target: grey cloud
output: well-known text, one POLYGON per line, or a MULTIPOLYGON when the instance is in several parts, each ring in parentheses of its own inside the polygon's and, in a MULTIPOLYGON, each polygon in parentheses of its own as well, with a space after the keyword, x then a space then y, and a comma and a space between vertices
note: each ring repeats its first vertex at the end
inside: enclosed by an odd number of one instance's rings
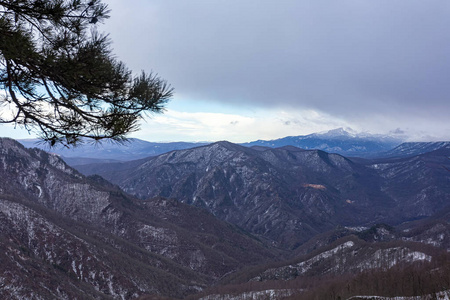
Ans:
POLYGON ((155 70, 174 85, 176 92, 186 97, 238 103, 243 101, 265 106, 283 106, 315 109, 347 119, 359 121, 366 116, 379 114, 399 120, 417 117, 440 119, 448 127, 450 84, 450 2, 446 0, 426 1, 409 0, 397 1, 380 0, 376 1, 322 1, 277 1, 257 0, 176 1, 170 0, 134 1, 132 10, 128 2, 113 0, 110 5, 113 10, 112 17, 104 28, 111 33, 116 51, 120 58, 135 69, 155 70))

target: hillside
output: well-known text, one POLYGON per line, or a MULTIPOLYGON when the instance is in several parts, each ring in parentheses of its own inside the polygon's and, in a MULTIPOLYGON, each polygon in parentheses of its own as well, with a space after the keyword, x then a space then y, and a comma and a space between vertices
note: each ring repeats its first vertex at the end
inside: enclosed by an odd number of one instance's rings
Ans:
POLYGON ((233 226, 218 220, 204 211, 178 202, 161 198, 155 198, 140 202, 99 177, 87 178, 69 167, 59 158, 36 149, 30 151, 11 139, 0 139, 0 242, 2 266, 0 272, 2 287, 0 291, 1 298, 25 299, 23 298, 58 299, 65 298, 98 299, 134 298, 138 296, 152 294, 179 297, 192 293, 212 284, 226 274, 249 265, 276 259, 277 252, 233 226))
POLYGON ((430 216, 447 206, 450 201, 450 171, 449 150, 445 149, 412 157, 395 159, 351 160, 342 156, 317 150, 304 150, 293 147, 253 149, 226 142, 219 142, 210 145, 185 150, 175 151, 155 157, 129 163, 113 164, 99 164, 82 166, 77 169, 86 174, 98 174, 118 185, 124 190, 142 199, 157 196, 172 198, 191 205, 204 208, 222 220, 235 224, 286 249, 297 247, 319 233, 341 226, 359 226, 385 222, 392 225, 413 219, 430 216))
POLYGON ((397 227, 380 224, 370 227, 342 227, 316 236, 296 250, 298 254, 293 259, 249 268, 230 275, 223 279, 221 285, 207 289, 189 299, 287 299, 382 299, 391 300, 447 299, 450 295, 450 283, 449 224, 447 211, 419 221, 409 222, 397 227))
POLYGON ((102 171, 141 199, 135 198, 98 176, 85 177, 65 164, 60 158, 37 149, 28 150, 13 140, 0 139, 0 258, 2 262, 0 297, 7 299, 153 299, 160 297, 198 299, 257 299, 267 297, 274 299, 339 299, 366 295, 393 296, 443 295, 450 289, 448 248, 450 244, 449 169, 448 150, 444 148, 415 156, 367 160, 351 159, 317 150, 304 150, 293 147, 271 148, 249 148, 225 142, 165 154, 130 162, 84 165, 85 172, 102 171), (157 191, 151 196, 144 193, 157 191))

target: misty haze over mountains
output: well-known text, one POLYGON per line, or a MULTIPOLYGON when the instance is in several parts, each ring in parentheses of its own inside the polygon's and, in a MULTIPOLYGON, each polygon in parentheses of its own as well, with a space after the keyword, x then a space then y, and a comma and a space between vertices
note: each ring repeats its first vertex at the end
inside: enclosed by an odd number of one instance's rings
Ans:
MULTIPOLYGON (((316 149, 348 156, 369 157, 377 155, 384 155, 384 152, 391 150, 397 146, 404 142, 405 138, 401 132, 388 135, 375 135, 364 133, 357 133, 350 129, 339 128, 322 133, 315 133, 303 136, 299 136, 287 137, 269 141, 259 140, 241 144, 246 147, 259 146, 275 148, 289 145, 304 149, 316 149)), ((133 160, 161 154, 174 150, 181 150, 211 144, 207 142, 199 142, 195 143, 183 142, 175 142, 165 143, 149 142, 133 138, 122 144, 106 142, 97 144, 87 143, 72 149, 68 149, 63 147, 50 148, 42 144, 37 140, 33 139, 27 140, 18 140, 25 146, 31 148, 36 147, 62 156, 69 164, 73 165, 97 162, 110 162, 115 160, 122 161, 133 160)))
MULTIPOLYGON (((239 145, 224 141, 212 143, 153 143, 132 139, 126 147, 114 144, 88 145, 72 150, 51 149, 56 155, 37 149, 28 149, 12 139, 0 139, 0 242, 2 265, 0 297, 10 299, 37 298, 52 299, 131 299, 142 297, 159 297, 201 299, 260 299, 266 297, 273 299, 343 299, 368 295, 390 296, 394 295, 435 297, 450 294, 450 142, 408 143, 391 136, 360 135, 339 129, 329 132, 239 145)), ((20 141, 27 146, 31 141, 20 141)))

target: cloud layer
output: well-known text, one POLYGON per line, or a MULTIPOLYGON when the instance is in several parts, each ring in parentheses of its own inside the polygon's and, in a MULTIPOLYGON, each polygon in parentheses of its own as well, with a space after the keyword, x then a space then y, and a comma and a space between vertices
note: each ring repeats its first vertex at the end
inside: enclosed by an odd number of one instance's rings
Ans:
POLYGON ((261 139, 268 140, 280 138, 280 132, 285 136, 305 135, 311 132, 316 132, 325 131, 331 128, 346 127, 351 125, 342 120, 336 119, 328 115, 321 114, 311 110, 305 111, 287 111, 275 109, 269 110, 259 110, 244 116, 241 114, 210 112, 185 112, 168 109, 164 114, 154 115, 152 119, 142 124, 140 131, 136 132, 133 136, 144 140, 163 141, 210 141, 225 140, 237 143, 253 141, 257 139, 261 139))
POLYGON ((312 1, 222 0, 208 1, 138 0, 131 2, 110 0, 111 18, 102 28, 111 33, 115 53, 135 71, 154 70, 173 84, 179 97, 219 102, 237 105, 243 103, 276 110, 311 110, 356 124, 361 128, 376 131, 378 126, 409 127, 432 131, 450 132, 449 116, 450 74, 450 2, 445 0, 433 1, 404 0, 400 1, 350 1, 312 1))

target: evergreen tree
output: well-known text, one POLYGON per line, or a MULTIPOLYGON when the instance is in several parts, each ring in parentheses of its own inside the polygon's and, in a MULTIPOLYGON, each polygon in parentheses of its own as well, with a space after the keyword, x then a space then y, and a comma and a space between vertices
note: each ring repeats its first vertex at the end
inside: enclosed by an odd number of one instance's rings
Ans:
POLYGON ((0 84, 4 91, 0 97, 0 105, 4 108, 0 118, 0 123, 13 123, 34 132, 51 145, 60 144, 67 146, 74 146, 84 138, 124 140, 126 134, 138 129, 138 122, 146 112, 160 112, 172 95, 172 88, 157 75, 143 73, 136 76, 129 71, 122 62, 116 60, 111 54, 109 38, 96 32, 96 24, 108 18, 108 7, 99 0, 0 0, 0 84))

